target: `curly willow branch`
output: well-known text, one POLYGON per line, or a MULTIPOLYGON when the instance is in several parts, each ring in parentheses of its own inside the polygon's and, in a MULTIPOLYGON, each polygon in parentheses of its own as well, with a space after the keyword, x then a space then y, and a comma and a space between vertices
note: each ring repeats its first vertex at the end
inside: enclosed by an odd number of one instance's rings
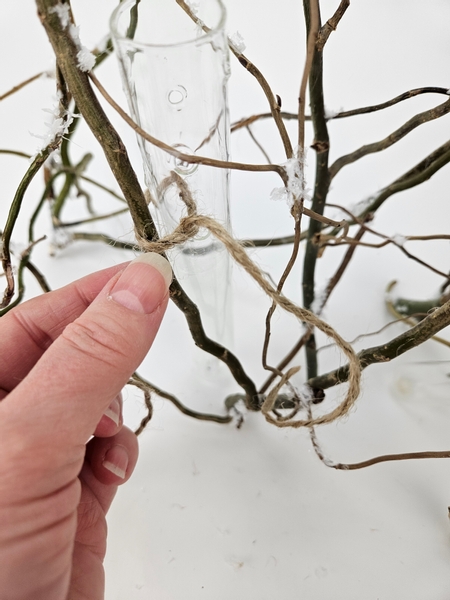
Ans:
MULTIPOLYGON (((316 327, 333 340, 349 360, 349 385, 345 399, 336 409, 319 417, 310 419, 284 422, 277 422, 268 414, 272 408, 276 398, 276 392, 269 394, 262 407, 263 413, 268 421, 272 422, 279 427, 308 427, 331 422, 348 413, 359 396, 361 372, 358 358, 350 344, 344 340, 333 328, 310 311, 296 305, 273 287, 264 276, 261 271, 249 257, 241 244, 231 236, 223 226, 213 219, 207 216, 197 214, 196 206, 186 182, 177 173, 173 172, 161 184, 161 188, 166 189, 172 185, 176 185, 179 190, 181 200, 185 203, 187 210, 187 217, 182 218, 179 224, 172 233, 157 241, 151 242, 144 238, 136 230, 137 242, 144 251, 161 253, 187 241, 197 235, 200 228, 204 228, 210 231, 225 247, 237 263, 241 265, 271 299, 281 308, 297 317, 302 322, 308 324, 312 327, 316 327)), ((292 369, 283 376, 282 381, 278 386, 282 385, 295 373, 292 369)))
POLYGON ((144 399, 145 405, 147 409, 147 416, 143 417, 138 428, 134 432, 136 436, 139 436, 144 430, 152 418, 153 414, 153 406, 151 400, 151 392, 149 388, 142 382, 133 375, 132 378, 128 381, 128 385, 132 385, 136 387, 142 391, 144 395, 144 399))

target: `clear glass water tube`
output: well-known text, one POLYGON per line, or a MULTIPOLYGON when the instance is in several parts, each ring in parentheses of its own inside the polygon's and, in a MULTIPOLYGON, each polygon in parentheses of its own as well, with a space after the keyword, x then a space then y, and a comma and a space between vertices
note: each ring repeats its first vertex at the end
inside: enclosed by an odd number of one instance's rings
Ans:
MULTIPOLYGON (((113 13, 111 20, 111 32, 131 113, 140 126, 153 136, 183 153, 223 160, 229 160, 229 122, 226 86, 230 71, 227 37, 224 30, 225 10, 221 0, 200 0, 194 3, 174 0, 124 0, 113 13), (184 3, 191 15, 182 8, 184 3)), ((212 216, 229 228, 229 172, 225 169, 183 162, 139 137, 139 143, 144 162, 145 180, 154 204, 151 208, 161 235, 171 232, 187 212, 176 185, 165 186, 164 182, 173 170, 185 180, 196 202, 198 213, 212 216)), ((207 334, 218 341, 227 342, 230 338, 230 261, 227 251, 205 230, 200 230, 198 236, 170 252, 174 270, 182 285, 199 307, 207 334)))

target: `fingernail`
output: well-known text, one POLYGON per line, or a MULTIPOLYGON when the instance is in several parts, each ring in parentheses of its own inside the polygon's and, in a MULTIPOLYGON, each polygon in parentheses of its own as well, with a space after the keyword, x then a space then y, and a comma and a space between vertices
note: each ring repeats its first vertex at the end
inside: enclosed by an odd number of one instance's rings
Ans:
POLYGON ((121 411, 121 403, 119 397, 116 397, 108 408, 105 410, 104 415, 111 419, 117 427, 120 423, 121 411))
POLYGON ((128 454, 125 448, 119 445, 115 445, 106 452, 105 458, 102 464, 109 471, 120 478, 125 480, 127 466, 129 461, 128 454))
POLYGON ((133 311, 145 314, 150 314, 159 306, 166 295, 167 291, 172 279, 172 270, 167 260, 159 254, 153 253, 145 253, 135 259, 129 264, 120 277, 111 291, 108 298, 133 311))

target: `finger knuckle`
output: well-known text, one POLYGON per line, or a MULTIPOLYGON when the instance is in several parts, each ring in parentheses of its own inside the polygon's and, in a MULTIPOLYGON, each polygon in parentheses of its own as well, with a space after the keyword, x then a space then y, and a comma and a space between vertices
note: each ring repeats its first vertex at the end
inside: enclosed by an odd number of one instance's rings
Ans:
POLYGON ((97 361, 103 362, 113 366, 117 365, 118 361, 126 356, 124 336, 125 330, 117 324, 109 328, 107 324, 96 322, 85 322, 81 320, 72 323, 65 328, 62 335, 66 342, 76 351, 97 361))

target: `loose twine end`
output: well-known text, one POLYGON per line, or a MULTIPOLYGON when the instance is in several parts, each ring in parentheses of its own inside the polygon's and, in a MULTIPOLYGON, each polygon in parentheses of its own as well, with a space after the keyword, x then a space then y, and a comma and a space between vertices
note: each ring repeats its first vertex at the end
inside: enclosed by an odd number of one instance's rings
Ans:
POLYGON ((299 367, 290 368, 269 393, 262 406, 261 410, 267 421, 279 427, 311 427, 322 424, 330 423, 347 414, 354 405, 360 393, 361 367, 357 356, 351 345, 347 342, 328 324, 312 312, 297 305, 276 290, 266 278, 256 264, 250 259, 241 243, 232 237, 228 231, 219 223, 211 217, 197 214, 196 204, 186 182, 174 171, 160 185, 159 192, 164 193, 172 184, 177 186, 181 200, 185 203, 187 210, 187 216, 182 218, 173 232, 156 241, 149 241, 136 231, 136 237, 139 245, 143 251, 150 252, 162 253, 188 241, 197 235, 200 228, 205 228, 220 242, 224 245, 235 261, 240 264, 277 306, 292 314, 301 322, 317 328, 333 340, 349 361, 349 373, 347 393, 343 401, 333 410, 318 417, 294 420, 280 421, 270 415, 273 408, 279 391, 299 369, 299 367))

